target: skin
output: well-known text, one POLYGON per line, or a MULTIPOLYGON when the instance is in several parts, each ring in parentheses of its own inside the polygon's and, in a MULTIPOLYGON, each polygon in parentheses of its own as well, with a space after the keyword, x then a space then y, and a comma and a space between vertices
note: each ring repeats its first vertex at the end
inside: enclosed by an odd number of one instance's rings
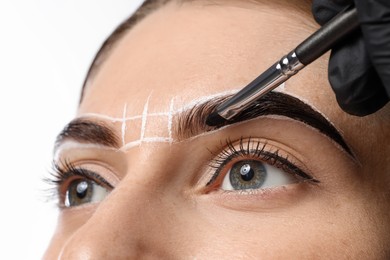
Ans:
MULTIPOLYGON (((359 118, 347 115, 338 106, 327 80, 327 56, 325 55, 287 82, 284 91, 310 104, 327 117, 342 134, 356 156, 355 160, 328 138, 302 123, 283 117, 264 117, 230 127, 186 141, 170 143, 146 143, 127 150, 116 150, 100 146, 89 146, 82 144, 64 145, 58 149, 58 157, 67 159, 78 165, 98 172, 116 187, 102 202, 61 209, 56 231, 44 259, 137 259, 141 258, 178 259, 318 259, 387 259, 390 255, 389 187, 390 181, 390 147, 389 118, 389 105, 375 115, 359 118), (212 189, 206 185, 214 171, 207 164, 214 157, 209 151, 218 154, 223 148, 225 139, 230 138, 235 145, 241 137, 252 137, 269 143, 269 149, 279 149, 281 154, 294 158, 299 167, 307 169, 320 183, 315 185, 303 182, 250 192, 223 192, 218 185, 212 189)), ((95 75, 89 81, 77 116, 93 113, 122 118, 124 105, 127 104, 127 116, 142 115, 146 101, 149 97, 149 113, 168 111, 171 100, 175 96, 175 107, 179 108, 198 98, 242 87, 317 28, 308 8, 300 2, 268 1, 257 2, 225 1, 212 4, 199 1, 181 4, 170 3, 151 14, 129 31, 110 53, 95 75), (304 11, 298 10, 295 5, 301 5, 304 11)), ((148 120, 145 136, 167 136, 167 120, 148 120)), ((135 121, 125 132, 125 143, 139 139, 141 122, 135 121)), ((122 123, 106 121, 118 136, 122 135, 122 123)), ((103 120, 89 116, 91 120, 103 120)))

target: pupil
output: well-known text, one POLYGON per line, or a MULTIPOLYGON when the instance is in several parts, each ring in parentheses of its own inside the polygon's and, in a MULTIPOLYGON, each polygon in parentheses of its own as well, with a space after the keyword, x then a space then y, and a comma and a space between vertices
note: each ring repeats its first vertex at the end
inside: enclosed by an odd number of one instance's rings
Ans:
POLYGON ((246 164, 241 167, 240 172, 242 180, 247 181, 248 181, 252 180, 254 176, 254 172, 250 165, 248 164, 246 164))
POLYGON ((234 164, 231 168, 229 172, 229 179, 232 189, 236 190, 257 189, 261 187, 266 180, 267 174, 265 167, 261 161, 255 160, 243 160, 234 164))
POLYGON ((246 164, 242 166, 240 170, 241 175, 245 175, 249 173, 248 172, 252 169, 251 168, 249 164, 246 164))
POLYGON ((81 199, 85 197, 87 195, 88 187, 88 183, 85 181, 83 181, 78 184, 77 185, 76 189, 77 193, 77 197, 81 199))

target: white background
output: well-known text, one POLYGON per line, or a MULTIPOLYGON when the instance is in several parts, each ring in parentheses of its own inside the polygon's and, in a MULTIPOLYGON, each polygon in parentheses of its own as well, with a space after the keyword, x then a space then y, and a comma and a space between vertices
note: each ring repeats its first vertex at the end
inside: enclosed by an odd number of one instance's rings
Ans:
POLYGON ((41 180, 47 173, 51 166, 52 147, 55 137, 66 123, 75 115, 81 86, 88 68, 100 45, 116 26, 133 12, 143 0, 0 0, 0 115, 1 119, 0 136, 0 179, 1 183, 0 194, 0 259, 41 259, 56 225, 57 211, 53 202, 45 202, 46 197, 43 191, 46 187, 41 180))

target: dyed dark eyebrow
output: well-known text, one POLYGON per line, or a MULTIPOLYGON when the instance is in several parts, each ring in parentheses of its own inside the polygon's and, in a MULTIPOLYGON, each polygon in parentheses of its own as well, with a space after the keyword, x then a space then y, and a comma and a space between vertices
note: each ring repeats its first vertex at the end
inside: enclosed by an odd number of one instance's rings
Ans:
POLYGON ((67 140, 73 140, 77 141, 81 143, 89 143, 98 144, 119 149, 119 138, 115 133, 107 124, 102 121, 92 121, 87 119, 77 118, 72 121, 67 125, 64 128, 57 137, 55 144, 55 149, 57 149, 61 144, 67 140))
MULTIPOLYGON (((186 110, 175 116, 172 126, 172 131, 175 137, 179 140, 187 139, 200 134, 218 129, 224 126, 246 121, 262 116, 269 115, 278 115, 285 116, 304 123, 314 128, 337 143, 348 153, 353 157, 351 150, 337 129, 320 113, 307 104, 296 98, 286 94, 278 92, 271 92, 264 96, 241 113, 232 120, 215 127, 210 127, 205 123, 208 116, 222 102, 233 95, 228 95, 210 100, 194 106, 192 109, 186 110)), ((74 140, 83 143, 87 143, 98 144, 118 149, 120 149, 119 138, 113 129, 103 121, 98 121, 80 118, 77 118, 69 123, 61 132, 56 139, 55 150, 66 140, 74 140)))
POLYGON ((179 139, 186 139, 204 132, 212 131, 220 128, 224 126, 253 119, 261 116, 270 115, 276 115, 285 116, 304 123, 314 128, 337 143, 349 154, 354 157, 349 147, 338 130, 320 113, 307 104, 296 98, 286 94, 278 92, 271 92, 258 100, 253 104, 234 118, 234 119, 216 127, 211 127, 205 124, 208 114, 212 113, 219 104, 233 95, 229 95, 213 99, 201 104, 197 105, 193 108, 184 112, 177 117, 177 124, 174 124, 175 132, 179 139))

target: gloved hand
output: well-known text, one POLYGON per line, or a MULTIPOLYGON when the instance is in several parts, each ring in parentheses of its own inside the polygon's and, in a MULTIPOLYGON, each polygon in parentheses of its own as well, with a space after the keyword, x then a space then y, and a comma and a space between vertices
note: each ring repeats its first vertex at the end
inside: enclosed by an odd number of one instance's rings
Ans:
POLYGON ((349 36, 332 49, 329 64, 329 81, 335 94, 340 107, 349 114, 360 116, 364 116, 375 112, 381 108, 389 101, 390 95, 390 0, 313 0, 312 10, 315 20, 322 25, 350 4, 354 4, 357 8, 359 20, 361 25, 361 30, 349 36))

